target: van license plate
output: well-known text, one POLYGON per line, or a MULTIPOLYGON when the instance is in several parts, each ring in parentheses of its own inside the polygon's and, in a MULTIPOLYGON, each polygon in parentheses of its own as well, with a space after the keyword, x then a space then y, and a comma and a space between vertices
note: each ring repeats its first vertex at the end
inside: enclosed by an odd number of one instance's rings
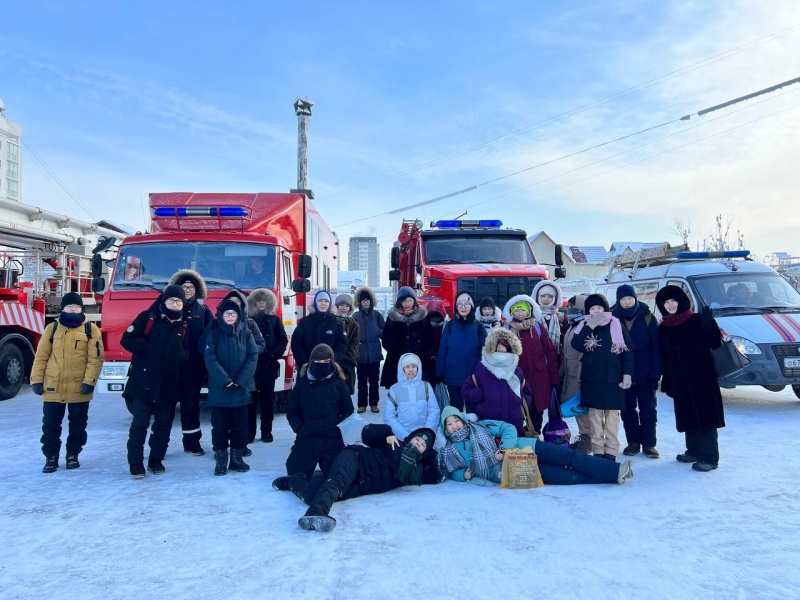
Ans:
POLYGON ((800 358, 784 358, 784 367, 787 368, 800 368, 800 358))

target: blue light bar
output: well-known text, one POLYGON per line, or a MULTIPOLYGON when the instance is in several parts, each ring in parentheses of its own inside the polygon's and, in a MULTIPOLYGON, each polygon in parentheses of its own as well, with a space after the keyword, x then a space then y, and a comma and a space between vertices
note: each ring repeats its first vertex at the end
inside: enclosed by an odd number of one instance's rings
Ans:
POLYGON ((502 221, 498 220, 439 220, 434 223, 434 227, 439 228, 473 228, 477 227, 482 228, 498 228, 503 226, 502 221))
POLYGON ((156 207, 154 210, 154 217, 182 218, 216 217, 225 218, 243 218, 249 216, 249 211, 246 207, 238 206, 223 206, 219 207, 207 206, 203 207, 200 206, 196 207, 156 207))
POLYGON ((681 259, 702 259, 725 258, 743 258, 750 255, 750 250, 731 250, 729 251, 694 252, 683 251, 676 254, 676 258, 681 259))

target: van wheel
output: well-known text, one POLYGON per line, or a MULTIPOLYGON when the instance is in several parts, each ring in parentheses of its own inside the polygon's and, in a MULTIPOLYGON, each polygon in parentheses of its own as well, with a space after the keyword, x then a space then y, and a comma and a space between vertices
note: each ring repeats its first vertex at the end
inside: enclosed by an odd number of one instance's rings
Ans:
POLYGON ((18 394, 24 379, 24 361, 22 353, 18 347, 12 343, 8 343, 0 349, 0 400, 4 400, 12 398, 18 394))
POLYGON ((796 396, 800 399, 800 385, 792 385, 792 388, 796 396))

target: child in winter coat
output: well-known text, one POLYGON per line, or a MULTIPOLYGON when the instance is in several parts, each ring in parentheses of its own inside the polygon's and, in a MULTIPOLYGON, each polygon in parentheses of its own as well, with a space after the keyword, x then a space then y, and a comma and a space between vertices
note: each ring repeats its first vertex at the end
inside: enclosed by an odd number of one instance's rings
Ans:
POLYGON ((385 423, 391 427, 394 434, 400 441, 404 441, 410 431, 425 427, 435 430, 439 421, 439 409, 435 394, 430 384, 422 380, 422 365, 418 356, 408 353, 402 356, 398 365, 398 382, 390 388, 384 414, 385 423))
POLYGON ((549 408, 553 394, 560 382, 558 362, 555 350, 547 331, 538 323, 542 321, 542 315, 538 306, 529 295, 517 295, 508 300, 504 308, 503 315, 507 322, 510 330, 518 336, 522 344, 522 353, 520 357, 519 366, 532 391, 534 408, 531 415, 535 432, 542 432, 543 412, 549 408))
POLYGON ((722 335, 710 309, 706 307, 700 315, 691 310, 690 299, 682 289, 673 285, 666 285, 656 294, 656 305, 664 318, 658 328, 660 355, 663 365, 662 391, 673 399, 676 429, 685 434, 686 451, 676 456, 679 462, 691 463, 694 470, 708 472, 718 468, 719 460, 718 429, 725 426, 724 409, 711 351, 722 344, 722 335))
POLYGON ((284 491, 290 490, 309 507, 304 516, 299 519, 298 524, 301 529, 328 532, 335 528, 336 520, 328 515, 333 503, 370 494, 379 494, 407 485, 439 484, 444 478, 438 467, 437 453, 433 448, 436 436, 431 429, 423 428, 410 432, 405 443, 401 443, 388 425, 369 424, 363 428, 361 436, 364 445, 349 445, 335 457, 328 477, 316 475, 309 481, 301 473, 291 477, 280 477, 273 481, 273 489, 284 491))
POLYGON ((616 291, 617 302, 611 312, 624 325, 632 340, 634 360, 634 373, 631 387, 625 390, 625 406, 621 414, 627 442, 623 453, 628 456, 635 456, 641 449, 648 458, 659 458, 656 441, 657 405, 656 392, 661 374, 661 365, 658 346, 658 324, 647 305, 638 301, 636 292, 631 285, 625 284, 618 287, 616 291))
POLYGON ((120 343, 132 355, 128 379, 123 394, 133 415, 127 445, 127 456, 131 476, 136 479, 144 478, 143 449, 152 418, 153 422, 149 439, 150 453, 147 465, 148 470, 155 475, 165 474, 165 468, 162 462, 168 446, 177 399, 179 367, 188 355, 186 333, 189 327, 184 323, 183 312, 185 293, 181 286, 168 285, 149 309, 141 312, 123 334, 120 343))
POLYGON ((335 363, 333 350, 325 344, 320 344, 312 350, 309 361, 301 368, 295 385, 291 393, 286 414, 289 424, 296 437, 286 462, 287 473, 290 477, 298 473, 310 478, 318 464, 327 478, 333 460, 344 446, 339 424, 354 412, 352 402, 342 369, 335 363))
MULTIPOLYGON (((456 300, 455 317, 444 326, 437 361, 437 376, 447 385, 451 406, 455 406, 460 410, 464 410, 464 401, 461 396, 461 390, 465 380, 469 378, 474 371, 481 358, 481 352, 486 339, 486 331, 482 324, 475 319, 475 309, 472 297, 467 293, 460 293, 456 300)), ((467 406, 467 412, 474 412, 474 406, 467 406)))
MULTIPOLYGON (((563 402, 580 392, 581 385, 580 380, 582 352, 573 348, 571 342, 578 324, 584 320, 584 303, 587 295, 577 295, 568 300, 568 310, 569 328, 565 334, 562 349, 562 359, 560 367, 561 383, 561 397, 563 402)), ((578 428, 578 434, 573 440, 570 447, 586 454, 592 454, 591 431, 591 426, 589 414, 576 415, 576 421, 578 428)))
POLYGON ((347 342, 347 350, 345 355, 339 364, 345 374, 348 387, 351 395, 355 392, 356 370, 359 358, 359 347, 360 343, 359 324, 352 318, 353 308, 353 302, 351 297, 347 294, 341 294, 336 297, 336 317, 341 326, 347 342))
POLYGON ((280 373, 280 359, 285 352, 288 344, 288 338, 281 319, 274 314, 277 303, 277 299, 272 291, 266 288, 258 288, 253 290, 247 298, 248 315, 257 326, 265 342, 265 349, 258 357, 258 362, 254 379, 255 389, 251 394, 251 403, 248 407, 248 440, 255 440, 257 409, 261 411, 260 427, 262 442, 269 443, 273 442, 272 428, 274 417, 274 392, 276 381, 280 373))
POLYGON ((343 360, 347 353, 347 340, 342 328, 337 322, 335 315, 331 312, 332 302, 330 293, 324 290, 320 290, 315 294, 312 307, 309 307, 307 315, 299 320, 296 328, 291 338, 291 348, 298 368, 308 362, 312 351, 318 344, 325 344, 332 348, 337 363, 343 360))
POLYGON ((353 317, 359 328, 359 350, 357 370, 357 377, 358 393, 357 397, 358 413, 365 413, 368 405, 374 412, 378 412, 380 363, 383 359, 383 353, 381 343, 385 321, 383 315, 376 310, 377 299, 372 289, 366 286, 356 289, 355 296, 358 305, 358 310, 353 317))
POLYGON ((492 329, 502 327, 502 311, 497 307, 493 298, 489 297, 485 297, 480 301, 478 319, 483 325, 488 336, 492 329))
POLYGON ((542 314, 540 322, 546 329, 556 351, 559 361, 561 360, 562 337, 567 326, 565 314, 559 311, 563 301, 563 295, 561 289, 555 282, 547 280, 541 280, 534 288, 532 294, 542 314))
POLYGON ((493 329, 489 335, 482 351, 482 357, 473 374, 465 380, 461 391, 467 405, 472 406, 479 419, 499 420, 512 424, 518 436, 525 436, 522 404, 524 403, 529 411, 533 410, 531 389, 518 365, 522 349, 521 341, 510 331, 503 329, 493 329))
POLYGON ((560 445, 524 438, 517 438, 514 426, 501 421, 487 420, 475 423, 468 420, 466 416, 451 407, 447 407, 442 411, 441 422, 447 442, 440 452, 446 474, 456 481, 468 481, 482 486, 500 483, 504 450, 530 447, 534 450, 543 483, 549 485, 564 485, 614 483, 621 484, 634 476, 631 460, 617 463, 586 455, 560 445))
POLYGON ((218 327, 207 335, 204 357, 208 375, 208 393, 207 406, 211 409, 212 441, 215 460, 215 475, 225 475, 229 469, 239 472, 249 471, 250 467, 243 460, 243 452, 247 443, 248 407, 251 403, 251 393, 258 360, 258 351, 255 341, 246 321, 246 316, 240 304, 231 300, 224 300, 217 308, 218 327), (230 464, 228 464, 228 450, 230 446, 230 464))
POLYGON ((78 456, 87 440, 86 431, 89 405, 104 359, 104 349, 99 329, 84 315, 82 298, 76 293, 71 292, 64 295, 61 302, 61 312, 57 320, 46 327, 40 339, 30 376, 31 387, 34 393, 43 398, 42 449, 46 462, 42 472, 51 473, 57 470, 61 443, 62 423, 65 413, 68 413, 69 431, 66 443, 66 469, 79 469, 78 456))
POLYGON ((446 324, 446 311, 444 302, 439 299, 434 299, 428 302, 427 309, 428 313, 426 319, 429 328, 430 336, 430 341, 427 356, 420 355, 423 365, 423 374, 424 380, 430 382, 433 386, 438 384, 442 381, 436 376, 438 355, 444 328, 446 324))
MULTIPOLYGON (((432 338, 430 328, 427 319, 428 312, 426 308, 418 303, 415 291, 407 285, 398 290, 395 305, 389 310, 381 342, 387 353, 381 377, 381 385, 388 389, 396 382, 397 368, 400 357, 406 353, 412 353, 420 357, 429 355, 432 344, 432 338)), ((428 376, 423 372, 423 379, 428 380, 428 376)), ((376 406, 372 412, 378 412, 376 406)))
POLYGON ((615 461, 619 450, 619 411, 624 408, 626 390, 631 387, 634 362, 630 337, 625 327, 610 312, 606 299, 601 294, 591 294, 585 300, 584 311, 587 316, 576 328, 571 341, 573 349, 583 352, 581 360, 581 405, 589 408, 593 455, 615 461))

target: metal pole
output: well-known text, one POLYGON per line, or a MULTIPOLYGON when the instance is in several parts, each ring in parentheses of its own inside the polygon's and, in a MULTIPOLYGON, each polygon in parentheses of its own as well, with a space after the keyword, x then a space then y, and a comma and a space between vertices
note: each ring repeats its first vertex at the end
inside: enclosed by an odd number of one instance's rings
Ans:
POLYGON ((297 99, 294 103, 295 114, 298 118, 297 177, 297 190, 308 190, 308 124, 309 118, 312 114, 311 109, 314 103, 306 99, 297 99))

